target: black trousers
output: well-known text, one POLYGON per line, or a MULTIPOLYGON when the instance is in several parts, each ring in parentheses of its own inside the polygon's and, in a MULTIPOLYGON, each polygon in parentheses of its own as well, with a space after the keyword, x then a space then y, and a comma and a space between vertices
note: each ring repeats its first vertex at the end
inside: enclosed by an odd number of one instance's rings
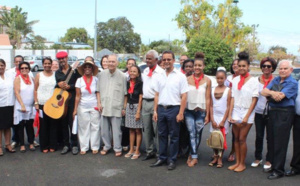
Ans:
POLYGON ((34 132, 33 123, 33 119, 29 119, 31 120, 22 120, 17 126, 16 124, 17 128, 17 132, 19 137, 19 141, 21 146, 25 145, 24 138, 24 127, 26 130, 27 135, 28 139, 28 143, 31 144, 33 144, 34 140, 34 132))
POLYGON ((74 104, 69 104, 68 107, 67 113, 65 117, 60 119, 58 123, 62 126, 63 139, 63 143, 65 147, 66 146, 70 147, 70 135, 71 137, 71 146, 77 146, 78 142, 78 140, 77 135, 72 134, 73 118, 74 104))
POLYGON ((129 128, 125 127, 125 117, 122 117, 122 124, 121 128, 122 132, 122 140, 121 144, 123 147, 128 146, 129 146, 129 128))
POLYGON ((272 128, 273 127, 272 123, 269 122, 269 120, 268 116, 264 116, 264 118, 262 114, 255 113, 255 124, 256 132, 255 151, 255 156, 256 160, 261 160, 263 159, 262 155, 263 147, 263 143, 265 131, 266 128, 267 149, 266 160, 267 161, 269 161, 272 165, 273 159, 273 145, 271 142, 273 141, 273 137, 272 128))
POLYGON ((290 166, 291 164, 292 169, 297 170, 295 171, 300 171, 300 117, 299 115, 295 115, 295 119, 293 125, 293 156, 290 166))
POLYGON ((274 171, 278 174, 283 175, 284 173, 284 169, 289 140, 290 136, 290 132, 294 117, 295 111, 294 112, 294 107, 287 107, 285 108, 271 108, 269 114, 270 122, 273 126, 273 132, 274 140, 273 138, 274 152, 273 161, 272 166, 274 171))
MULTIPOLYGON (((60 121, 50 118, 44 111, 43 114, 43 118, 40 117, 40 128, 39 137, 40 147, 41 151, 48 149, 56 149, 57 143, 57 138, 58 134, 57 130, 58 122, 60 121)), ((39 109, 42 110, 43 110, 43 105, 39 105, 39 109)))

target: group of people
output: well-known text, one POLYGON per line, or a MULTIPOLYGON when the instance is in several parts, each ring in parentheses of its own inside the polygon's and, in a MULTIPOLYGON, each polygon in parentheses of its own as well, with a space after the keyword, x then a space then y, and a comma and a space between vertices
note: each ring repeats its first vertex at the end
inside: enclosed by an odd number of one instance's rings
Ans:
MULTIPOLYGON (((11 70, 5 71, 6 65, 4 60, 0 59, 0 146, 2 143, 2 131, 5 137, 5 147, 8 152, 15 152, 15 147, 10 145, 11 129, 18 135, 21 152, 26 152, 24 140, 24 128, 26 129, 30 151, 35 149, 33 122, 38 113, 40 123, 39 138, 40 148, 43 153, 53 152, 58 149, 58 144, 62 145, 61 155, 71 151, 75 155, 79 153, 85 155, 90 149, 94 155, 98 153, 105 155, 113 149, 115 156, 120 157, 129 145, 129 150, 123 157, 137 160, 141 155, 140 148, 143 138, 145 146, 146 155, 143 160, 158 158, 150 167, 155 167, 167 164, 169 170, 175 170, 178 156, 187 154, 187 166, 194 167, 198 162, 198 149, 201 142, 203 128, 210 122, 210 131, 220 131, 225 139, 232 125, 232 148, 228 160, 237 162, 227 168, 232 171, 241 172, 246 169, 245 161, 247 153, 247 136, 254 123, 256 128, 255 159, 251 166, 258 167, 263 161, 262 155, 264 134, 266 128, 267 144, 267 153, 264 165, 264 171, 273 173, 267 178, 272 179, 300 174, 300 142, 299 138, 300 128, 300 96, 296 80, 291 77, 292 65, 287 61, 282 61, 277 65, 276 61, 269 57, 262 59, 260 65, 263 74, 258 77, 253 77, 249 74, 250 68, 250 62, 248 54, 244 52, 239 53, 238 59, 234 60, 231 67, 232 75, 228 76, 224 67, 218 67, 216 74, 217 85, 212 84, 212 78, 204 74, 205 66, 205 57, 203 53, 197 52, 192 60, 185 55, 180 56, 181 70, 174 69, 175 55, 171 50, 163 52, 160 61, 158 53, 154 50, 149 50, 144 57, 148 67, 142 73, 134 59, 128 59, 125 72, 119 71, 117 56, 113 54, 101 57, 101 65, 104 71, 99 71, 91 56, 86 57, 83 64, 77 68, 68 64, 68 53, 59 51, 56 55, 60 68, 55 67, 52 58, 43 59, 44 70, 33 77, 30 71, 30 64, 24 61, 22 55, 14 58, 16 67, 11 70), (44 112, 44 105, 53 95, 55 88, 68 92, 70 97, 64 116, 58 119, 53 119, 44 112), (290 171, 284 173, 284 167, 289 139, 292 125, 293 131, 294 148, 290 171), (271 75, 279 66, 279 77, 271 75), (75 133, 73 123, 77 119, 77 129, 75 133)), ((208 166, 223 167, 223 154, 227 147, 226 139, 222 150, 213 149, 212 160, 208 166)), ((4 155, 1 145, 0 155, 4 155)))

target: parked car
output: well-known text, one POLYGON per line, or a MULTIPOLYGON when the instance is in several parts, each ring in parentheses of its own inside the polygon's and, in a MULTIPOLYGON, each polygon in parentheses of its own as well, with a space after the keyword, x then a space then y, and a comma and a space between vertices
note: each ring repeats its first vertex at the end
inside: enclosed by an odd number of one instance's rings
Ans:
POLYGON ((43 67, 42 62, 43 56, 39 55, 31 55, 29 56, 24 56, 24 61, 29 63, 31 68, 31 70, 36 72, 40 70, 43 70, 43 67))
POLYGON ((299 81, 300 77, 300 68, 299 67, 295 67, 294 66, 293 71, 291 74, 294 79, 298 81, 299 81))
POLYGON ((76 61, 78 61, 78 58, 75 56, 68 56, 68 64, 71 65, 76 61))

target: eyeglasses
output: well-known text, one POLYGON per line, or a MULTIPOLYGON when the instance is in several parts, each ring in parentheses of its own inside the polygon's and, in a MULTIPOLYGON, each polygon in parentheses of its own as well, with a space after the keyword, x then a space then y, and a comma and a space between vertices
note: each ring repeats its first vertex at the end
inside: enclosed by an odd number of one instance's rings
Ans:
POLYGON ((26 67, 23 67, 19 69, 23 70, 28 70, 30 68, 26 67))
POLYGON ((272 66, 270 65, 262 65, 262 68, 266 68, 266 67, 270 69, 272 66))
POLYGON ((174 59, 164 59, 161 61, 167 62, 165 61, 169 62, 173 60, 174 59))

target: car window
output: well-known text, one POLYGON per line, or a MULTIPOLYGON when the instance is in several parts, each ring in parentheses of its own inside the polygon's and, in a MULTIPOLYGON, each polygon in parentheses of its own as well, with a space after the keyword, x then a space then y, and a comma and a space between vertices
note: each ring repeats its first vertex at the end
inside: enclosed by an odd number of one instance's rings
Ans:
POLYGON ((298 81, 300 78, 300 69, 293 69, 293 72, 291 73, 292 77, 298 81))
POLYGON ((24 60, 32 60, 34 58, 31 56, 26 56, 25 55, 24 60))

